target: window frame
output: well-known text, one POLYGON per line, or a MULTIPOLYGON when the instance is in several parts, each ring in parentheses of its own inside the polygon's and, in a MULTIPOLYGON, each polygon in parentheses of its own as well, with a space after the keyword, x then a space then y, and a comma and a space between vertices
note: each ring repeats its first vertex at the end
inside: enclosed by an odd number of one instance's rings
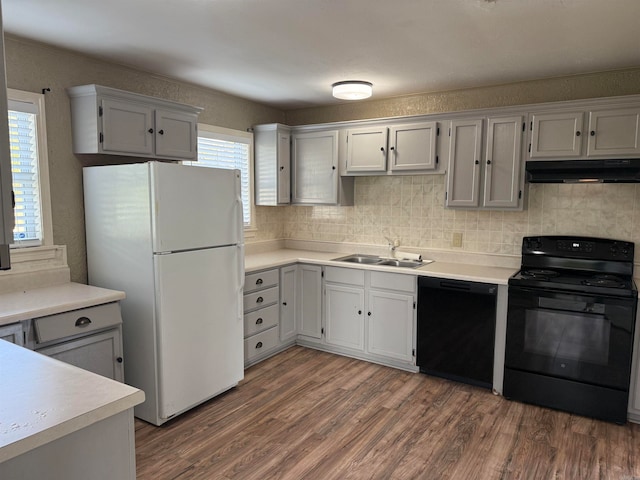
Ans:
MULTIPOLYGON (((248 143, 248 157, 249 191, 250 223, 244 226, 244 237, 253 237, 257 231, 255 213, 256 215, 254 188, 254 140, 252 132, 238 130, 201 123, 198 123, 198 128, 197 137, 206 137, 208 135, 212 138, 219 140, 237 142, 241 139, 243 143, 248 143), (201 135, 204 131, 205 135, 201 135)), ((196 161, 186 161, 182 163, 190 165, 199 163, 196 161)))
POLYGON ((12 243, 9 247, 13 250, 18 250, 28 248, 48 246, 53 246, 53 235, 51 203, 49 169, 46 127, 45 94, 43 94, 7 88, 8 110, 17 110, 11 108, 11 102, 20 102, 33 104, 37 111, 35 120, 38 155, 38 182, 40 201, 40 207, 42 227, 41 232, 42 236, 41 241, 28 240, 23 242, 12 243))

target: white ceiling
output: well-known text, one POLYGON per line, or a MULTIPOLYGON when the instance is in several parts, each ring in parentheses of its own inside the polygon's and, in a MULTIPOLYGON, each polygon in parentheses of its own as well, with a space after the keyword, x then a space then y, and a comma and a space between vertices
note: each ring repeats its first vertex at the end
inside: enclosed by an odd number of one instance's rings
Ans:
POLYGON ((527 80, 640 66, 640 0, 2 0, 5 32, 59 46, 286 109, 338 103, 329 93, 332 82, 349 79, 367 80, 374 84, 374 98, 500 84, 527 80))

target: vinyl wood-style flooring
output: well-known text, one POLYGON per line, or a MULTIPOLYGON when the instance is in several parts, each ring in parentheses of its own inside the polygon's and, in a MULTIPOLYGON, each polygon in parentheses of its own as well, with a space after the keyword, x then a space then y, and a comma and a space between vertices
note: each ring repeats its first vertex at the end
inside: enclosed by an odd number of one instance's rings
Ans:
POLYGON ((413 374, 365 362, 300 347, 292 348, 247 370, 240 386, 158 428, 136 419, 136 444, 138 479, 257 479, 564 479, 568 480, 597 479, 631 480, 640 478, 640 425, 628 424, 621 426, 506 400, 486 390, 419 374, 413 374))

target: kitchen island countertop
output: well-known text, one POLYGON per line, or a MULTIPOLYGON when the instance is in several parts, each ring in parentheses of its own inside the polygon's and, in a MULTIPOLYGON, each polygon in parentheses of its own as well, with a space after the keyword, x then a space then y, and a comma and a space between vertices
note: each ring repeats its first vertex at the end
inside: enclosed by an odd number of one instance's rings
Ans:
POLYGON ((0 294, 0 326, 35 318, 121 300, 125 298, 125 292, 107 289, 71 282, 51 286, 0 294))

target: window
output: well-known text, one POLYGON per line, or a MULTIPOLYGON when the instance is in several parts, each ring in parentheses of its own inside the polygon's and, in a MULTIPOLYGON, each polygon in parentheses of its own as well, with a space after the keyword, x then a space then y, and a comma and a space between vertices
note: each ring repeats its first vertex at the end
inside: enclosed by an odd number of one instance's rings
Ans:
POLYGON ((44 95, 8 89, 8 121, 13 188, 15 199, 15 223, 13 248, 46 245, 52 245, 52 235, 46 138, 44 103, 44 95))
POLYGON ((198 162, 184 162, 187 164, 196 166, 229 169, 238 169, 241 173, 241 189, 245 230, 254 228, 253 191, 252 165, 253 137, 252 133, 207 125, 198 124, 198 162))

